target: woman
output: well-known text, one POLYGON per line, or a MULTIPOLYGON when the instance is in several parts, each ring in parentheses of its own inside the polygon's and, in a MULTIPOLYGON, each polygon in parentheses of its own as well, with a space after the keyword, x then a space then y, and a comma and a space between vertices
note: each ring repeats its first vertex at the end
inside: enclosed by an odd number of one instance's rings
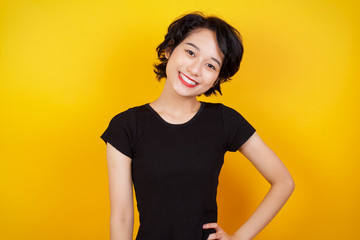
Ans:
POLYGON ((212 103, 199 101, 195 98, 203 94, 207 96, 221 92, 220 85, 228 80, 238 71, 243 52, 243 48, 240 35, 236 29, 217 17, 207 17, 200 13, 192 13, 179 18, 170 25, 164 40, 157 48, 160 63, 155 65, 155 71, 158 79, 166 78, 164 88, 160 96, 153 102, 131 108, 118 114, 112 118, 107 128, 101 137, 107 144, 107 155, 111 211, 110 224, 110 239, 133 239, 133 182, 140 216, 140 224, 136 240, 198 240, 202 239, 241 240, 253 239, 273 218, 289 198, 294 189, 294 181, 284 165, 276 155, 261 139, 252 125, 237 111, 220 103, 212 103), (228 235, 217 223, 217 206, 216 199, 218 178, 226 151, 239 151, 255 166, 271 185, 269 192, 250 218, 232 235, 228 235))

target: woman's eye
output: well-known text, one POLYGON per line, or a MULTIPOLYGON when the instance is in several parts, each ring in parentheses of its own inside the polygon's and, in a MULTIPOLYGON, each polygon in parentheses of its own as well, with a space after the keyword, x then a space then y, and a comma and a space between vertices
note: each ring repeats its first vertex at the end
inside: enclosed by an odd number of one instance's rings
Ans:
POLYGON ((187 51, 189 55, 194 56, 195 55, 193 51, 189 50, 185 50, 187 51))
POLYGON ((215 70, 216 70, 214 66, 211 64, 207 64, 208 66, 209 67, 215 70))

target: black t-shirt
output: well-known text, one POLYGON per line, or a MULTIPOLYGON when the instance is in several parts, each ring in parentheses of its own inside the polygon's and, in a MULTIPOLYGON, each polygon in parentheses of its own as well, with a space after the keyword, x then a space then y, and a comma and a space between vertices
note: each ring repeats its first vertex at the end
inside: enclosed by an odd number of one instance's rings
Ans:
POLYGON ((220 103, 201 102, 201 107, 193 118, 184 124, 172 124, 165 121, 148 103, 143 105, 134 107, 120 113, 112 118, 107 129, 101 136, 104 141, 108 142, 121 152, 132 159, 132 175, 139 214, 140 224, 136 239, 141 240, 196 240, 207 239, 209 234, 216 231, 213 229, 202 229, 204 223, 217 222, 217 204, 216 200, 218 179, 226 151, 234 152, 253 135, 256 130, 242 115, 235 110, 220 103))

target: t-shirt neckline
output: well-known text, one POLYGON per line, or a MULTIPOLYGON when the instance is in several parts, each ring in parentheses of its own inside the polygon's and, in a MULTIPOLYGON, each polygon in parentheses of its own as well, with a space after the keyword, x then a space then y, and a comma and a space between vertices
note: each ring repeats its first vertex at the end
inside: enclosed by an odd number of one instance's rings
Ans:
POLYGON ((160 115, 160 114, 155 111, 150 105, 150 103, 146 103, 145 105, 160 121, 164 124, 168 126, 174 127, 178 127, 185 126, 189 124, 195 120, 199 116, 203 109, 205 105, 205 102, 201 101, 198 101, 202 104, 197 112, 191 119, 184 123, 176 124, 170 123, 164 120, 160 115))

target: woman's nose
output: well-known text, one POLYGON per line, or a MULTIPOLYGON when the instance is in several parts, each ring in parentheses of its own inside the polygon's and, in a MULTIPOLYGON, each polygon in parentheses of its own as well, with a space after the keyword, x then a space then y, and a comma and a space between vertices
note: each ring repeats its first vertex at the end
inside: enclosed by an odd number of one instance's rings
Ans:
POLYGON ((195 60, 191 62, 192 63, 188 65, 188 71, 195 76, 198 76, 200 72, 200 69, 201 65, 200 61, 196 60, 195 60))

